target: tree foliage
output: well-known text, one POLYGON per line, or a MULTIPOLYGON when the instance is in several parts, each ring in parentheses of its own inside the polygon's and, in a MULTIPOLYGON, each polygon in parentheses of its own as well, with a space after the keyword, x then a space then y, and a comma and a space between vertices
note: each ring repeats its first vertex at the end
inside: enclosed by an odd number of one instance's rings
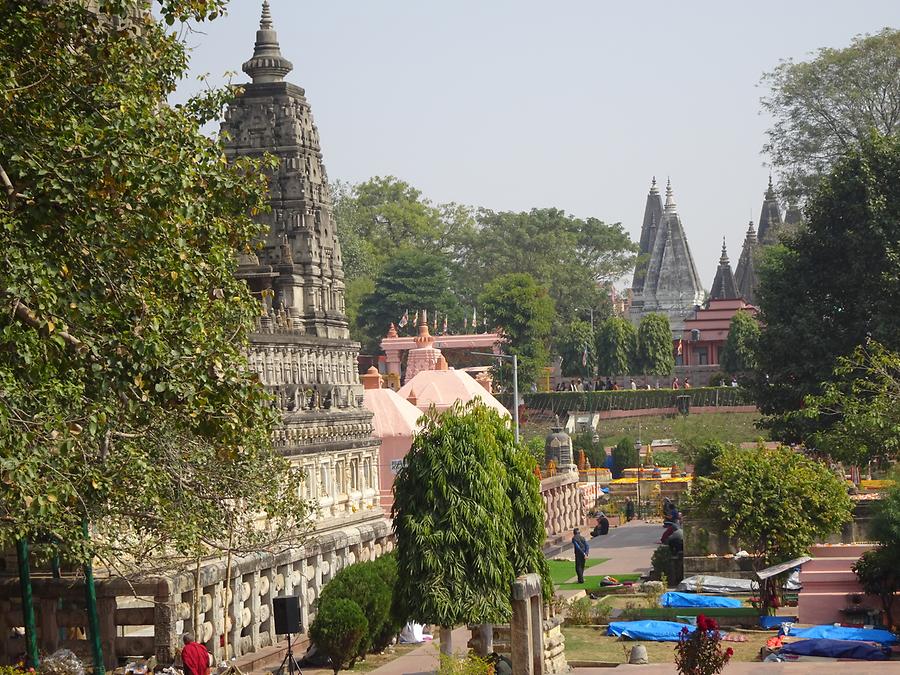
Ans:
POLYGON ((613 467, 612 472, 614 478, 620 478, 626 468, 640 467, 640 450, 636 448, 633 440, 624 436, 612 450, 613 467))
POLYGON ((781 246, 769 250, 760 271, 761 280, 759 293, 763 327, 758 354, 760 372, 765 375, 756 388, 758 404, 775 436, 800 442, 835 418, 815 420, 792 413, 800 409, 806 396, 822 394, 822 383, 830 381, 838 360, 870 339, 880 342, 886 350, 900 351, 900 314, 896 310, 896 298, 900 296, 900 202, 895 198, 900 172, 900 138, 872 138, 838 162, 808 205, 806 227, 781 246))
POLYGON ((357 603, 345 598, 335 598, 330 602, 323 604, 319 609, 310 629, 310 638, 329 660, 335 675, 344 667, 352 668, 359 655, 360 643, 364 641, 368 628, 367 619, 357 603))
POLYGON ((897 551, 888 547, 881 546, 875 549, 867 551, 852 565, 852 571, 857 575, 860 585, 865 593, 876 597, 881 601, 885 616, 885 624, 890 628, 894 627, 893 608, 896 595, 900 590, 900 558, 897 551))
POLYGON ((755 318, 747 312, 738 310, 732 318, 729 327, 728 336, 725 343, 720 360, 721 366, 725 372, 732 375, 754 371, 757 366, 756 352, 757 354, 760 332, 760 327, 755 318))
POLYGON ((642 318, 638 328, 637 337, 637 356, 638 364, 642 372, 649 375, 668 376, 672 371, 675 365, 672 335, 668 318, 662 314, 648 314, 642 318))
POLYGON ((637 371, 637 331, 631 322, 621 317, 610 317, 600 325, 596 337, 596 345, 599 374, 614 376, 629 374, 637 371))
MULTIPOLYGON (((0 210, 0 304, 0 470, 5 488, 0 494, 0 547, 18 538, 55 542, 69 559, 88 559, 95 553, 112 567, 120 557, 146 559, 150 551, 173 551, 192 555, 233 531, 250 539, 272 534, 249 525, 261 512, 270 515, 269 526, 289 529, 306 517, 305 507, 298 499, 300 479, 270 447, 269 434, 275 419, 263 390, 249 372, 244 352, 259 307, 235 276, 236 252, 248 248, 260 231, 250 214, 266 206, 267 165, 242 159, 228 166, 220 146, 199 131, 204 124, 218 118, 231 93, 212 89, 175 108, 161 105, 186 69, 186 46, 149 17, 132 22, 113 22, 105 11, 126 14, 132 3, 102 1, 100 12, 88 12, 80 1, 64 0, 50 3, 19 3, 0 13, 0 82, 5 108, 0 120, 0 168, 4 194, 0 210), (83 541, 82 521, 93 523, 92 542, 83 541)), ((213 16, 224 2, 166 0, 160 9, 166 21, 213 16)))
POLYGON ((548 573, 541 552, 543 537, 542 505, 532 460, 526 451, 517 448, 507 422, 477 400, 464 406, 458 404, 445 413, 428 415, 396 479, 393 519, 397 545, 398 574, 395 598, 401 616, 446 627, 464 623, 498 623, 509 619, 511 610, 509 602, 510 586, 516 574, 527 572, 548 573))
POLYGON ((857 466, 865 466, 869 461, 880 457, 892 461, 900 455, 900 365, 900 353, 888 351, 878 343, 871 342, 855 350, 851 357, 841 357, 830 381, 824 383, 822 395, 807 397, 804 408, 797 414, 825 423, 826 429, 815 434, 810 438, 816 448, 825 452, 835 459, 857 466))
POLYGON ((844 482, 823 464, 784 447, 772 450, 760 447, 752 450, 728 448, 715 459, 715 471, 708 477, 698 477, 691 494, 692 508, 720 525, 723 531, 754 556, 756 565, 761 568, 789 560, 807 553, 809 546, 822 538, 839 531, 841 526, 850 519, 851 505, 844 482))
POLYGON ((553 303, 546 291, 529 274, 514 273, 501 276, 485 286, 479 298, 479 303, 490 324, 503 337, 505 353, 518 355, 518 376, 520 385, 535 381, 539 369, 547 364, 549 359, 548 342, 553 319, 553 303))
POLYGON ((857 36, 848 47, 842 49, 822 48, 812 59, 803 62, 783 61, 774 70, 763 77, 763 83, 769 87, 769 94, 762 99, 763 107, 774 119, 764 149, 781 175, 783 193, 795 199, 811 194, 820 178, 828 173, 840 157, 864 144, 873 129, 883 135, 896 135, 900 127, 900 31, 887 28, 877 34, 857 36))
POLYGON ((373 563, 363 562, 353 564, 341 570, 325 585, 317 602, 319 610, 337 599, 347 599, 358 605, 367 621, 366 631, 358 643, 357 655, 361 658, 381 640, 385 627, 389 625, 393 591, 393 587, 389 587, 373 563))
POLYGON ((590 323, 584 321, 574 320, 566 326, 559 340, 558 351, 562 360, 561 367, 563 376, 570 377, 593 378, 596 371, 596 359, 593 333, 590 323))
MULTIPOLYGON (((373 291, 363 299, 359 314, 359 320, 364 329, 362 336, 375 336, 374 344, 368 344, 370 348, 377 349, 377 343, 386 333, 391 322, 397 322, 406 311, 435 310, 439 308, 442 313, 450 313, 461 319, 463 310, 450 290, 450 277, 445 260, 438 255, 411 250, 401 250, 387 262, 376 278, 373 291)), ((415 333, 414 314, 410 314, 406 332, 415 333)))

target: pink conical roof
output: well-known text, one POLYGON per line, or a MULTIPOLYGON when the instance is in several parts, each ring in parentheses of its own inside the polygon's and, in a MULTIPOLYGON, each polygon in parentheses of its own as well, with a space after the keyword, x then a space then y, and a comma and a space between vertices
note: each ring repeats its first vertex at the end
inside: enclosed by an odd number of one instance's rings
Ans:
POLYGON ((365 389, 364 394, 364 406, 373 413, 373 419, 374 435, 379 438, 398 437, 411 437, 418 428, 417 420, 421 417, 422 412, 391 389, 365 389))
POLYGON ((432 404, 440 411, 448 408, 458 401, 467 402, 477 397, 484 403, 506 417, 510 416, 509 411, 481 385, 466 372, 455 370, 426 370, 418 373, 397 392, 400 397, 406 400, 412 396, 420 410, 427 411, 432 404))

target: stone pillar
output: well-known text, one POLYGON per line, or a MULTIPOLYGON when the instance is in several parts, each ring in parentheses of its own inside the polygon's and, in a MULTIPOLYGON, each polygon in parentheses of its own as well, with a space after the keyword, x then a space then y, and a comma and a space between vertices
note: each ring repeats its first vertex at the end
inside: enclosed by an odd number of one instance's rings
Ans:
POLYGON ((160 664, 168 664, 172 662, 177 644, 176 639, 176 630, 177 614, 175 598, 173 596, 173 585, 171 580, 164 578, 160 578, 157 583, 157 590, 154 599, 154 633, 155 653, 157 660, 160 664))
POLYGON ((532 573, 519 577, 512 585, 512 618, 510 626, 510 634, 512 669, 513 675, 543 675, 543 635, 541 601, 541 581, 539 575, 532 573))

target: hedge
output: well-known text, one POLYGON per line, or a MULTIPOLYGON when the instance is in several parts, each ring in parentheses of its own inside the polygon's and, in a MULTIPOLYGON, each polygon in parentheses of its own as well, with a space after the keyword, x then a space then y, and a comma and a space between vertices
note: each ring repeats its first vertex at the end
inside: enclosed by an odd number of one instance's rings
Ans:
MULTIPOLYGON (((695 407, 722 407, 754 405, 755 401, 748 389, 737 387, 700 387, 688 389, 630 390, 578 392, 541 392, 520 394, 520 399, 528 409, 550 412, 560 414, 577 411, 637 410, 652 408, 675 408, 677 396, 690 396, 690 406, 695 407)), ((512 407, 512 394, 500 394, 497 398, 507 407, 512 407)))

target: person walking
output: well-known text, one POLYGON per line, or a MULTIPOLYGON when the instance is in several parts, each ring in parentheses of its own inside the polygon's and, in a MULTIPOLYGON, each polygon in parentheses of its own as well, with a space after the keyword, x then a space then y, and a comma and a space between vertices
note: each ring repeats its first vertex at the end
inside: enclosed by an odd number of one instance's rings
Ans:
POLYGON ((191 633, 187 632, 182 635, 184 646, 181 654, 181 658, 185 675, 208 675, 211 659, 209 653, 204 645, 195 641, 191 633))
POLYGON ((589 551, 589 544, 581 534, 579 528, 574 528, 572 542, 575 554, 575 566, 577 578, 577 583, 584 584, 584 577, 585 561, 589 551))

